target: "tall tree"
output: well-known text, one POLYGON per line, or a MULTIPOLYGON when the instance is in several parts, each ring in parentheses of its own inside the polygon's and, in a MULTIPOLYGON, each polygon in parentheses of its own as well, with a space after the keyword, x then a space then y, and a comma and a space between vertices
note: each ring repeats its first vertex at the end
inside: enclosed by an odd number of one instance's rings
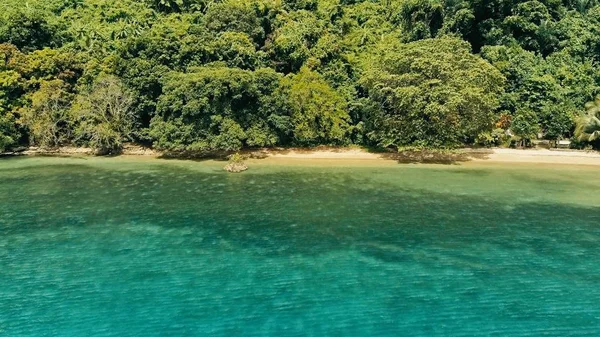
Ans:
POLYGON ((22 121, 30 131, 30 142, 35 145, 39 145, 45 147, 53 147, 64 145, 72 139, 74 126, 69 111, 73 98, 72 93, 68 92, 68 85, 63 81, 56 79, 57 80, 42 81, 39 89, 31 95, 31 105, 22 110, 22 121))
POLYGON ((387 44, 382 45, 375 54, 366 54, 367 68, 361 82, 370 99, 378 103, 381 112, 372 117, 371 135, 382 146, 433 146, 437 147, 454 146, 474 140, 480 132, 491 130, 499 102, 498 98, 503 89, 504 79, 498 70, 479 57, 471 54, 469 44, 454 38, 441 38, 420 41, 391 47, 387 44))
POLYGON ((110 75, 101 75, 92 85, 90 89, 80 94, 76 99, 71 111, 73 118, 78 125, 75 131, 77 139, 85 142, 101 154, 118 152, 124 142, 131 139, 134 119, 132 108, 133 97, 124 87, 119 79, 110 75))
POLYGON ((293 132, 295 141, 299 144, 304 145, 331 144, 340 144, 346 142, 348 133, 350 129, 350 119, 346 102, 340 94, 334 89, 318 74, 303 66, 298 74, 286 77, 281 84, 280 91, 287 103, 291 118, 291 122, 294 126, 293 132))

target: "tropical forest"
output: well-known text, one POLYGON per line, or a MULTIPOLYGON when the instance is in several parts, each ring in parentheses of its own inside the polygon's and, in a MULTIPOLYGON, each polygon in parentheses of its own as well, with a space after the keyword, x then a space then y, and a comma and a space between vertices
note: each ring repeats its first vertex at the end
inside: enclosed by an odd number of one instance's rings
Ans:
POLYGON ((246 148, 334 146, 354 145, 385 149, 483 147, 528 144, 530 140, 571 140, 571 148, 598 148, 600 132, 600 38, 600 1, 588 0, 222 0, 3 0, 0 6, 0 152, 28 146, 49 147, 68 146, 90 147, 101 153, 116 153, 129 141, 169 152, 202 154, 246 148))
POLYGON ((79 336, 291 337, 600 336, 600 0, 0 0, 0 337, 79 336))

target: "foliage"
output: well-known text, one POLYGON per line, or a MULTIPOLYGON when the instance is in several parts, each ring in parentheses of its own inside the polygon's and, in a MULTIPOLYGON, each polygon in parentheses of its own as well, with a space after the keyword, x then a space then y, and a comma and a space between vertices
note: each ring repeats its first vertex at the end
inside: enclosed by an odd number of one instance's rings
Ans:
POLYGON ((115 152, 120 150, 123 142, 129 139, 133 129, 132 100, 130 93, 126 91, 119 79, 113 76, 100 76, 93 84, 89 90, 78 95, 71 110, 74 119, 77 123, 76 137, 85 142, 102 154, 115 152))
POLYGON ((504 142, 505 133, 524 138, 567 139, 575 135, 592 145, 594 113, 583 114, 585 104, 600 94, 600 2, 593 0, 569 1, 527 0, 385 0, 28 0, 5 0, 0 3, 0 151, 28 143, 41 146, 91 145, 103 152, 116 152, 123 141, 143 142, 168 151, 234 151, 246 147, 334 144, 358 144, 372 146, 448 148, 479 143, 490 147, 504 142), (117 114, 108 113, 107 102, 119 98, 121 103, 117 114))
POLYGON ((526 51, 519 47, 510 47, 498 46, 484 48, 482 54, 508 78, 508 85, 505 93, 501 98, 501 109, 509 115, 514 116, 520 111, 527 110, 536 116, 539 127, 546 139, 553 139, 568 138, 572 133, 574 126, 574 122, 584 104, 592 98, 598 91, 598 72, 592 64, 587 62, 577 62, 567 54, 561 51, 545 58, 526 51))
POLYGON ((517 112, 512 122, 512 130, 517 137, 524 139, 534 139, 539 131, 540 129, 537 118, 536 113, 530 110, 525 109, 517 112))
POLYGON ((244 162, 244 158, 242 156, 239 152, 237 152, 235 153, 229 157, 228 163, 235 164, 241 164, 244 162))
POLYGON ((263 15, 265 14, 260 5, 253 1, 233 0, 228 0, 221 3, 215 3, 211 5, 207 11, 205 18, 206 26, 210 31, 221 33, 222 32, 239 32, 244 33, 251 37, 258 45, 262 45, 266 37, 265 27, 263 25, 263 15))
POLYGON ((285 77, 279 90, 289 109, 292 123, 294 127, 293 131, 295 142, 301 145, 307 145, 343 143, 350 128, 350 118, 347 111, 347 104, 341 95, 328 85, 320 75, 304 67, 297 75, 285 77))
POLYGON ((271 69, 261 69, 254 71, 217 66, 196 68, 187 73, 170 73, 164 83, 164 93, 161 97, 157 109, 158 115, 152 119, 150 133, 157 147, 163 149, 175 151, 208 151, 217 150, 234 151, 240 149, 243 145, 262 146, 275 144, 277 128, 268 123, 270 117, 262 107, 264 100, 277 88, 279 76, 271 69))
POLYGON ((401 24, 406 35, 405 40, 410 41, 414 41, 436 37, 437 33, 443 25, 444 9, 441 1, 421 0, 407 0, 401 2, 396 20, 401 24))
POLYGON ((22 120, 29 130, 30 139, 31 143, 46 147, 55 147, 61 145, 72 139, 73 127, 73 122, 70 116, 69 111, 72 99, 72 94, 67 91, 67 84, 61 80, 42 81, 40 85, 40 89, 34 92, 30 97, 31 105, 22 110, 22 120))
POLYGON ((18 138, 18 134, 15 126, 15 122, 12 117, 13 116, 8 115, 0 116, 0 152, 7 150, 17 142, 18 138))
POLYGON ((505 130, 501 128, 496 128, 491 131, 492 132, 486 131, 482 133, 477 136, 476 143, 487 147, 504 145, 508 141, 510 137, 507 135, 505 130))
POLYGON ((248 166, 244 163, 244 158, 239 154, 241 153, 237 152, 229 156, 228 164, 223 168, 227 171, 231 173, 239 173, 247 170, 248 166))
POLYGON ((600 139, 600 96, 593 101, 586 105, 587 113, 583 116, 578 119, 576 133, 577 138, 581 141, 593 142, 600 139))
POLYGON ((288 15, 279 15, 278 19, 280 27, 274 33, 273 42, 270 50, 272 58, 276 65, 276 69, 283 72, 295 72, 299 70, 311 56, 311 49, 317 45, 320 37, 323 33, 324 25, 314 14, 305 11, 301 11, 288 15))
POLYGON ((494 112, 498 105, 498 96, 502 91, 504 79, 498 71, 482 59, 471 54, 468 44, 453 38, 441 38, 418 41, 393 48, 382 47, 375 55, 367 55, 368 60, 373 60, 361 81, 369 96, 380 104, 380 113, 374 117, 373 136, 380 146, 431 146, 435 147, 454 146, 474 140, 479 133, 490 129, 496 117, 494 112))
POLYGON ((10 43, 21 49, 29 51, 51 46, 56 46, 61 43, 59 35, 59 31, 60 27, 52 20, 51 14, 41 9, 34 7, 19 5, 21 6, 12 6, 8 8, 0 14, 0 43, 10 43))

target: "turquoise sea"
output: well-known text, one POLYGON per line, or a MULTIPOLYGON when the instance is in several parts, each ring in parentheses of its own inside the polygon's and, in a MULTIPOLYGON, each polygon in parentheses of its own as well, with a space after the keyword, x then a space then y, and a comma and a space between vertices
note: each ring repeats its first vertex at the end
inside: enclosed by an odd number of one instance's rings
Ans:
POLYGON ((430 336, 600 336, 600 177, 598 167, 515 165, 504 164, 343 166, 252 164, 250 171, 237 175, 224 173, 220 162, 166 161, 125 158, 31 158, 0 159, 0 336, 430 336))

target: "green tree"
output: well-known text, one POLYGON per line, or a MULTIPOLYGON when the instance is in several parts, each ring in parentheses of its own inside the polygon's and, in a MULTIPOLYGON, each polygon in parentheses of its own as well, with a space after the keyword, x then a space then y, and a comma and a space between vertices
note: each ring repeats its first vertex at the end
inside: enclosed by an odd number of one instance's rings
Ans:
POLYGON ((287 10, 293 11, 302 10, 314 10, 316 9, 318 5, 318 1, 316 0, 283 0, 284 8, 287 10))
POLYGON ((260 55, 257 53, 256 48, 249 36, 244 33, 234 32, 225 32, 218 35, 214 41, 210 45, 210 61, 223 61, 230 67, 246 69, 254 69, 260 64, 260 55))
POLYGON ((495 110, 499 105, 498 97, 503 91, 504 77, 491 65, 477 56, 471 54, 469 44, 454 38, 439 38, 426 40, 396 46, 382 45, 375 54, 366 54, 367 65, 365 73, 360 82, 366 91, 369 98, 380 105, 379 113, 372 116, 371 137, 381 146, 427 146, 440 147, 453 146, 473 142, 479 133, 490 130, 496 117, 495 110))
MULTIPOLYGON (((35 144, 55 145, 90 143, 92 133, 109 135, 97 146, 110 148, 128 138, 170 150, 228 151, 247 146, 300 145, 360 143, 369 145, 451 147, 474 142, 495 143, 507 129, 518 129, 523 136, 531 137, 534 129, 549 140, 572 137, 581 108, 600 93, 600 2, 596 0, 477 0, 142 0, 0 0, 0 132, 4 148, 23 143, 29 138, 35 144), (101 91, 97 78, 102 73, 115 74, 113 89, 130 95, 129 110, 134 119, 132 132, 111 132, 117 125, 97 123, 70 108, 72 97, 77 96, 77 104, 101 91)), ((131 121, 123 120, 125 130, 131 121)))
POLYGON ((407 41, 414 41, 429 38, 436 37, 437 33, 442 27, 444 19, 444 7, 442 2, 437 0, 407 0, 401 2, 398 14, 399 18, 394 18, 402 25, 407 41))
POLYGON ((49 22, 49 13, 43 11, 35 7, 21 4, 9 7, 0 14, 0 43, 9 43, 14 45, 20 49, 28 51, 38 49, 45 47, 56 46, 61 43, 58 33, 59 28, 53 23, 49 22))
POLYGON ((22 110, 22 121, 29 131, 30 143, 44 147, 55 147, 65 144, 72 139, 73 127, 73 123, 69 111, 72 101, 74 95, 67 91, 68 86, 65 82, 58 80, 42 81, 39 89, 31 95, 31 105, 22 110))
POLYGON ((121 150, 123 142, 129 140, 133 129, 134 116, 132 110, 132 104, 133 100, 130 93, 126 90, 118 78, 108 75, 102 75, 94 82, 90 89, 78 95, 71 109, 73 117, 77 124, 75 131, 75 138, 85 142, 101 154, 114 153, 121 150))
POLYGON ((145 0, 146 3, 156 10, 160 12, 167 13, 175 13, 185 11, 199 11, 204 12, 212 5, 219 2, 221 0, 145 0))
POLYGON ((587 104, 586 107, 587 110, 585 115, 580 117, 577 122, 577 126, 575 134, 580 141, 592 142, 600 139, 600 96, 593 101, 587 104))
POLYGON ((20 105, 20 101, 22 92, 22 80, 19 74, 14 71, 11 70, 7 71, 0 71, 0 152, 4 151, 18 142, 20 138, 20 135, 16 125, 16 120, 14 112, 20 105))
POLYGON ((263 69, 252 71, 217 66, 196 68, 188 73, 172 73, 167 76, 164 85, 164 93, 160 98, 157 110, 158 114, 152 120, 150 130, 155 145, 159 148, 174 151, 235 151, 246 145, 256 146, 273 145, 277 139, 275 126, 269 121, 274 118, 263 107, 278 85, 279 77, 273 70, 263 69))
POLYGON ((538 51, 545 55, 553 51, 558 46, 558 40, 555 35, 555 23, 547 7, 540 1, 533 0, 520 3, 512 9, 512 15, 505 18, 504 23, 510 33, 519 43, 525 49, 534 51, 538 51))
POLYGON ((319 20, 314 14, 305 11, 301 11, 286 15, 281 15, 277 18, 281 25, 274 33, 273 42, 269 50, 271 57, 275 64, 277 70, 285 73, 296 72, 300 69, 311 56, 311 50, 318 42, 324 31, 324 23, 319 20))
POLYGON ((488 60, 506 76, 507 80, 505 94, 501 96, 501 109, 515 116, 519 110, 529 110, 537 116, 540 129, 546 139, 556 139, 569 137, 573 130, 575 117, 578 113, 578 108, 594 97, 589 94, 599 94, 598 85, 600 77, 592 62, 579 62, 566 52, 557 52, 545 58, 516 46, 509 47, 503 46, 485 47, 482 51, 482 56, 488 60))
POLYGON ((142 1, 130 0, 83 0, 82 6, 72 6, 62 11, 59 17, 59 21, 67 25, 64 32, 69 38, 65 46, 71 49, 79 50, 99 58, 103 58, 117 50, 122 42, 141 35, 159 20, 155 12, 142 1))
POLYGON ((180 12, 183 8, 185 3, 184 0, 147 0, 148 3, 154 8, 159 11, 165 12, 167 13, 176 12, 180 12))
POLYGON ((266 38, 268 27, 266 15, 270 12, 264 5, 256 1, 226 0, 225 2, 212 4, 207 11, 205 18, 206 26, 209 30, 217 33, 224 32, 239 32, 244 33, 251 37, 258 46, 262 46, 266 38))
POLYGON ((2 114, 0 117, 0 152, 7 150, 11 147, 17 143, 19 136, 18 132, 15 126, 16 122, 12 115, 8 114, 2 114))
POLYGON ((281 83, 279 93, 286 100, 294 128, 293 133, 295 141, 299 144, 306 145, 341 143, 347 142, 347 136, 350 129, 350 119, 347 104, 341 95, 328 85, 320 75, 304 67, 298 74, 286 77, 281 83))
POLYGON ((512 121, 511 129, 515 135, 523 140, 528 140, 537 138, 537 135, 540 130, 540 127, 538 123, 538 117, 535 112, 530 110, 524 109, 517 112, 512 121))
POLYGON ((545 139, 555 140, 569 137, 572 133, 575 125, 576 116, 578 115, 578 111, 572 105, 566 104, 559 104, 557 105, 546 105, 543 107, 538 115, 538 119, 545 139))

